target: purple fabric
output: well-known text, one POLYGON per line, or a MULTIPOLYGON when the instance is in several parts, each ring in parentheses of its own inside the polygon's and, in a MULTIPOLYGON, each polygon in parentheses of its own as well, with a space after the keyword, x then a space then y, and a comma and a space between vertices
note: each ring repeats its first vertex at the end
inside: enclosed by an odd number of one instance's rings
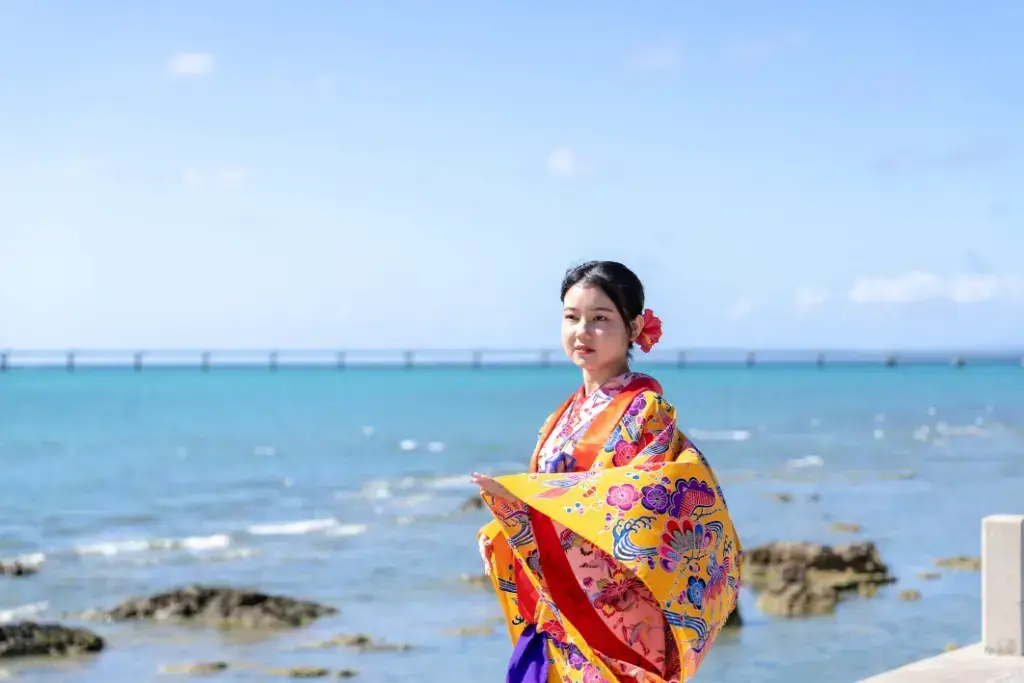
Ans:
POLYGON ((547 683, 549 667, 547 652, 548 635, 544 631, 538 632, 534 624, 529 624, 522 633, 516 644, 507 669, 506 683, 547 683))

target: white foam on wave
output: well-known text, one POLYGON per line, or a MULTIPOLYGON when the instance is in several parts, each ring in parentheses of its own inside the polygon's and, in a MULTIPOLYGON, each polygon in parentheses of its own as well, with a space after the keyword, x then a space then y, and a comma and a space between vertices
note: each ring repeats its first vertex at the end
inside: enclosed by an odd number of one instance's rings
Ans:
POLYGON ((30 603, 7 609, 0 609, 0 623, 5 623, 13 621, 22 620, 40 614, 49 608, 49 603, 45 601, 30 603))
POLYGON ((931 440, 937 443, 943 442, 950 437, 968 437, 985 438, 992 435, 992 430, 984 426, 986 421, 980 417, 975 419, 974 424, 964 425, 951 425, 943 421, 937 422, 933 427, 926 424, 917 426, 912 432, 912 438, 917 441, 924 442, 931 440))
POLYGON ((408 452, 413 451, 417 448, 418 445, 416 441, 412 439, 405 439, 399 443, 400 450, 408 452))
POLYGON ((446 446, 443 442, 439 441, 432 441, 427 444, 427 449, 429 452, 438 453, 442 452, 446 450, 446 446))
POLYGON ((317 532, 323 532, 341 525, 338 519, 332 517, 328 518, 318 518, 286 522, 252 525, 246 530, 248 534, 259 536, 298 535, 317 532))
POLYGON ((327 534, 331 536, 339 536, 344 537, 360 535, 366 532, 368 528, 366 524, 339 524, 339 525, 328 530, 327 534))
POLYGON ((128 553, 135 553, 153 550, 171 550, 204 551, 225 548, 231 546, 231 537, 227 534, 220 533, 204 536, 193 536, 178 538, 131 539, 93 543, 74 547, 73 551, 80 555, 90 555, 111 556, 128 553))
POLYGON ((687 431, 687 434, 691 439, 705 441, 733 441, 740 442, 749 440, 751 436, 751 431, 741 429, 729 430, 704 430, 693 428, 687 431))
POLYGON ((5 563, 17 563, 26 566, 33 567, 37 567, 45 563, 47 559, 47 555, 42 552, 37 552, 33 553, 25 554, 13 557, 0 559, 0 562, 5 563))
POLYGON ((943 437, 954 436, 965 436, 984 437, 989 436, 990 432, 982 427, 981 424, 976 423, 969 425, 950 425, 946 422, 940 421, 935 426, 936 431, 943 437))
POLYGON ((788 467, 795 468, 822 467, 824 463, 823 459, 819 456, 811 454, 803 457, 791 459, 786 462, 788 467))

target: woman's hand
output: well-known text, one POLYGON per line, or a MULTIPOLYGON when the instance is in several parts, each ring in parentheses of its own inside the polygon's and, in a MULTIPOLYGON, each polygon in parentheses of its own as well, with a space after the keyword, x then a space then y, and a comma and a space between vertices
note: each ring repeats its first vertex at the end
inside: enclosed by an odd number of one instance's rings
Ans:
POLYGON ((510 501, 516 501, 517 499, 512 493, 492 477, 474 471, 470 476, 470 481, 492 496, 510 501))

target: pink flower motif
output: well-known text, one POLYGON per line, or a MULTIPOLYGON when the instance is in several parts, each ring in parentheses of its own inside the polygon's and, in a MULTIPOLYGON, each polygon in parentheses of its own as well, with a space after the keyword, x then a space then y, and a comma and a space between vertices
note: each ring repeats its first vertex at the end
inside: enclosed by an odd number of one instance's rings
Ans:
POLYGON ((630 510, 640 498, 640 494, 633 485, 628 483, 620 485, 614 485, 609 488, 606 499, 606 503, 615 507, 624 512, 630 510))
POLYGON ((587 664, 584 670, 583 683, 608 683, 597 668, 590 664, 587 664))
POLYGON ((614 447, 613 466, 622 466, 634 459, 639 452, 635 444, 624 440, 619 440, 614 447))
POLYGON ((662 335, 662 321, 654 315, 652 309, 646 309, 642 314, 644 325, 636 341, 644 353, 648 353, 658 342, 662 335))

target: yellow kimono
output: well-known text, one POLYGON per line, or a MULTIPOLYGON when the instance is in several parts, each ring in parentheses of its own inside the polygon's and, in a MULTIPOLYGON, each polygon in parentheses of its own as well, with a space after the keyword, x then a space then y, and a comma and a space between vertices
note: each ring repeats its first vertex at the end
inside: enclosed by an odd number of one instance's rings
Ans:
POLYGON ((528 473, 497 478, 519 500, 509 501, 482 494, 495 519, 480 531, 481 549, 514 646, 506 683, 667 683, 690 680, 736 604, 740 584, 741 548, 720 488, 707 460, 675 425, 675 409, 662 398, 660 384, 646 375, 626 373, 587 397, 579 390, 545 421, 528 473))

